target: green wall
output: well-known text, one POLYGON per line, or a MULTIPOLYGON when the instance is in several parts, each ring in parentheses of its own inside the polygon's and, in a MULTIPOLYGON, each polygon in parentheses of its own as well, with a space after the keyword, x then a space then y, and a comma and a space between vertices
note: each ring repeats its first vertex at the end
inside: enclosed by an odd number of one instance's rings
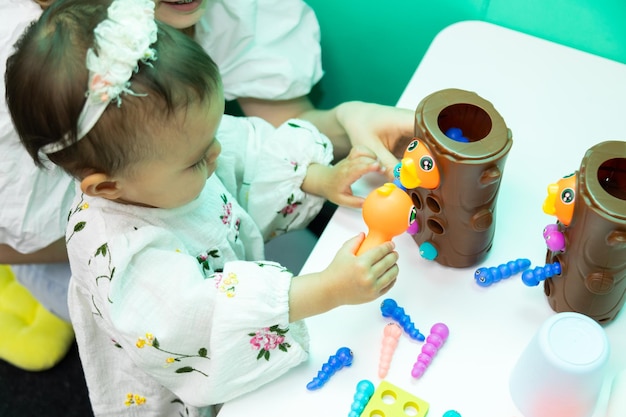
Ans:
POLYGON ((328 108, 346 100, 362 100, 394 105, 436 34, 450 24, 465 20, 483 20, 559 43, 621 62, 626 64, 626 0, 390 0, 305 0, 316 12, 321 27, 323 62, 326 73, 313 96, 319 107, 328 108))

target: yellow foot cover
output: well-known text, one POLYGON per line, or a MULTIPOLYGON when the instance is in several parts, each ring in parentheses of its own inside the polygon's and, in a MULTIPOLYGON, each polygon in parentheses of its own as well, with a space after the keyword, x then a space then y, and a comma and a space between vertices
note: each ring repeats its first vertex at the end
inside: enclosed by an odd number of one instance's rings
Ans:
POLYGON ((10 268, 5 265, 0 265, 0 359, 28 371, 41 371, 51 368, 64 358, 74 339, 74 335, 71 325, 45 309, 30 293, 27 289, 17 282, 10 268))

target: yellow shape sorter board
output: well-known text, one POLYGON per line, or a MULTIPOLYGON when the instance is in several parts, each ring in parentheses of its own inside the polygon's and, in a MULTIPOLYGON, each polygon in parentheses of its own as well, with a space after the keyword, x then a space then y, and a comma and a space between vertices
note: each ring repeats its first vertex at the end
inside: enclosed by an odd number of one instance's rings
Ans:
POLYGON ((429 409, 429 403, 388 382, 383 380, 378 386, 361 414, 361 417, 425 417, 429 409))

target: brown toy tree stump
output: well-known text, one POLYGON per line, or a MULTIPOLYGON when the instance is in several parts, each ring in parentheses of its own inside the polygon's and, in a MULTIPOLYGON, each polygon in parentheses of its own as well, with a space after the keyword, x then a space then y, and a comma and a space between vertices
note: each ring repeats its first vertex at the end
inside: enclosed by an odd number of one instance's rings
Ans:
POLYGON ((440 174, 440 184, 434 189, 416 188, 407 190, 415 205, 420 229, 413 237, 424 257, 450 267, 469 267, 481 262, 491 248, 495 232, 495 211, 496 201, 507 155, 512 146, 512 136, 503 119, 491 103, 472 92, 456 89, 445 89, 432 94, 420 101, 415 114, 415 135, 426 145, 437 164, 440 174), (466 142, 451 139, 444 133, 453 127, 461 129, 466 142))
POLYGON ((544 281, 544 290, 550 305, 557 312, 572 311, 587 315, 600 323, 607 323, 615 318, 626 300, 626 142, 608 141, 595 145, 586 152, 577 175, 577 188, 572 219, 567 227, 559 223, 559 229, 564 233, 566 245, 563 252, 547 252, 546 263, 560 262, 562 273, 544 281))

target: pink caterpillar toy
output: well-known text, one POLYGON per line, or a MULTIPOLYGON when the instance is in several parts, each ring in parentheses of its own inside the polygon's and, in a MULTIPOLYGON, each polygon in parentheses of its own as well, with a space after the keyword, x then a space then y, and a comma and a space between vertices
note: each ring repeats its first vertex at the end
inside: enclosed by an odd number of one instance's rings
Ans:
POLYGON ((395 323, 390 323, 385 326, 382 343, 379 365, 378 374, 381 379, 386 377, 388 372, 393 355, 398 344, 399 339, 403 331, 399 325, 395 323))
POLYGON ((448 338, 449 334, 449 328, 443 323, 436 323, 431 327, 429 336, 426 338, 426 342, 422 347, 421 353, 419 354, 411 372, 411 375, 415 378, 420 378, 432 361, 438 351, 448 338))

